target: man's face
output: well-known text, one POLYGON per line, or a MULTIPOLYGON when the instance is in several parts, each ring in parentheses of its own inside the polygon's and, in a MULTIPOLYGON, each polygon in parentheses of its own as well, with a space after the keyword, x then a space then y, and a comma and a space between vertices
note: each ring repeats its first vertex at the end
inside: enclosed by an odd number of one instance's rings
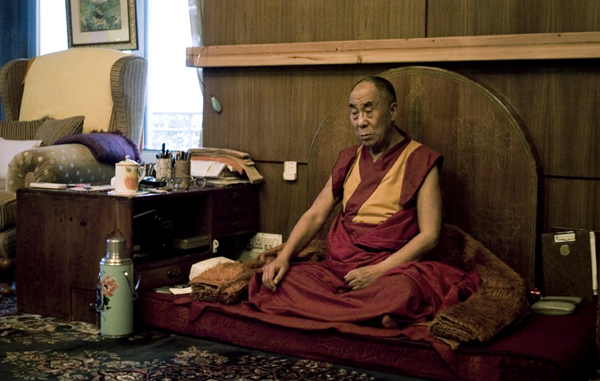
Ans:
POLYGON ((350 119, 354 129, 355 134, 363 145, 369 148, 372 153, 377 153, 388 148, 390 142, 394 131, 394 121, 396 114, 396 103, 390 104, 377 90, 374 84, 370 82, 362 82, 356 86, 350 95, 349 101, 350 119))

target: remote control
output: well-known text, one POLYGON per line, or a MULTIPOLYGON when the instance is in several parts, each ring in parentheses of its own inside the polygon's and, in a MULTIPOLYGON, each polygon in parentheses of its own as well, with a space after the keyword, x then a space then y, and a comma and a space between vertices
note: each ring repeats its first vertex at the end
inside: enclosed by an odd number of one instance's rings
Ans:
POLYGON ((29 187, 35 188, 54 189, 58 189, 58 190, 67 188, 66 184, 57 183, 37 182, 32 182, 29 187))

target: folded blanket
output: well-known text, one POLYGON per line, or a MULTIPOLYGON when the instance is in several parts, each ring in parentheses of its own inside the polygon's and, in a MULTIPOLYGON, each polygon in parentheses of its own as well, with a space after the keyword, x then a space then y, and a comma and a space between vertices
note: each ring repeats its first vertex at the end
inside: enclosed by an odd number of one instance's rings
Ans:
POLYGON ((428 257, 428 259, 437 259, 457 265, 465 269, 470 269, 474 267, 481 277, 481 288, 465 301, 439 312, 430 324, 429 329, 433 335, 449 343, 454 349, 459 344, 474 340, 486 342, 513 323, 518 321, 530 312, 530 304, 526 296, 526 286, 522 278, 513 270, 479 242, 456 226, 444 224, 439 245, 428 257))
MULTIPOLYGON (((434 319, 428 323, 430 333, 455 348, 460 344, 473 340, 484 342, 489 340, 513 323, 517 321, 528 313, 530 308, 523 279, 507 265, 476 240, 455 225, 443 224, 439 245, 427 256, 427 260, 435 260, 460 267, 465 270, 476 269, 481 279, 481 288, 465 300, 438 313, 434 319)), ((252 276, 273 260, 286 244, 282 244, 247 262, 235 262, 229 265, 221 264, 207 270, 192 280, 192 297, 196 300, 227 304, 237 301, 247 289, 248 283, 252 276), (225 270, 232 272, 225 276, 225 270), (234 267, 234 272, 228 269, 234 267)), ((300 252, 295 260, 315 262, 325 259, 327 252, 326 240, 314 240, 300 252)))
MULTIPOLYGON (((191 280, 192 298, 196 300, 230 305, 236 303, 247 290, 249 282, 256 272, 261 271, 264 266, 274 260, 285 244, 282 244, 264 252, 252 260, 245 262, 234 262, 218 264, 204 271, 191 280)), ((324 260, 327 252, 326 241, 318 240, 314 240, 297 255, 294 262, 314 262, 324 260)))
POLYGON ((76 134, 64 137, 57 140, 53 145, 66 144, 82 144, 88 147, 93 155, 98 161, 111 164, 117 163, 125 159, 126 155, 137 162, 142 162, 141 153, 138 146, 132 139, 127 136, 123 135, 119 132, 94 132, 86 134, 76 134))

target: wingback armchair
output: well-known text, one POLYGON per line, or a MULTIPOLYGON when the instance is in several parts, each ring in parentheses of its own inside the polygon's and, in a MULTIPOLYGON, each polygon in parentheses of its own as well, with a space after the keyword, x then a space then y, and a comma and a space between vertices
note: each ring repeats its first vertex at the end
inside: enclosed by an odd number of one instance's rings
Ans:
POLYGON ((37 142, 40 147, 18 152, 9 162, 5 179, 0 181, 0 219, 0 293, 5 294, 11 293, 16 261, 16 190, 28 186, 32 182, 79 183, 110 181, 115 169, 114 164, 99 162, 85 145, 77 144, 52 145, 58 138, 75 133, 86 133, 103 131, 118 132, 129 137, 137 144, 141 142, 146 96, 147 61, 142 57, 113 50, 96 48, 78 48, 40 56, 32 59, 19 59, 8 62, 0 71, 0 98, 6 119, 0 122, 0 138, 16 140, 29 140, 37 142))

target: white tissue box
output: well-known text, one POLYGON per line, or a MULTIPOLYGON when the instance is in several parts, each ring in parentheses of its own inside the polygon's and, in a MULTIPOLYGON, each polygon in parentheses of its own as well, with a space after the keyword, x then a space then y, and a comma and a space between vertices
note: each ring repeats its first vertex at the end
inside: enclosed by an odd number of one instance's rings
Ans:
POLYGON ((221 263, 234 262, 234 261, 228 258, 220 256, 221 257, 216 257, 201 261, 193 265, 192 265, 189 276, 190 281, 204 271, 221 263))

